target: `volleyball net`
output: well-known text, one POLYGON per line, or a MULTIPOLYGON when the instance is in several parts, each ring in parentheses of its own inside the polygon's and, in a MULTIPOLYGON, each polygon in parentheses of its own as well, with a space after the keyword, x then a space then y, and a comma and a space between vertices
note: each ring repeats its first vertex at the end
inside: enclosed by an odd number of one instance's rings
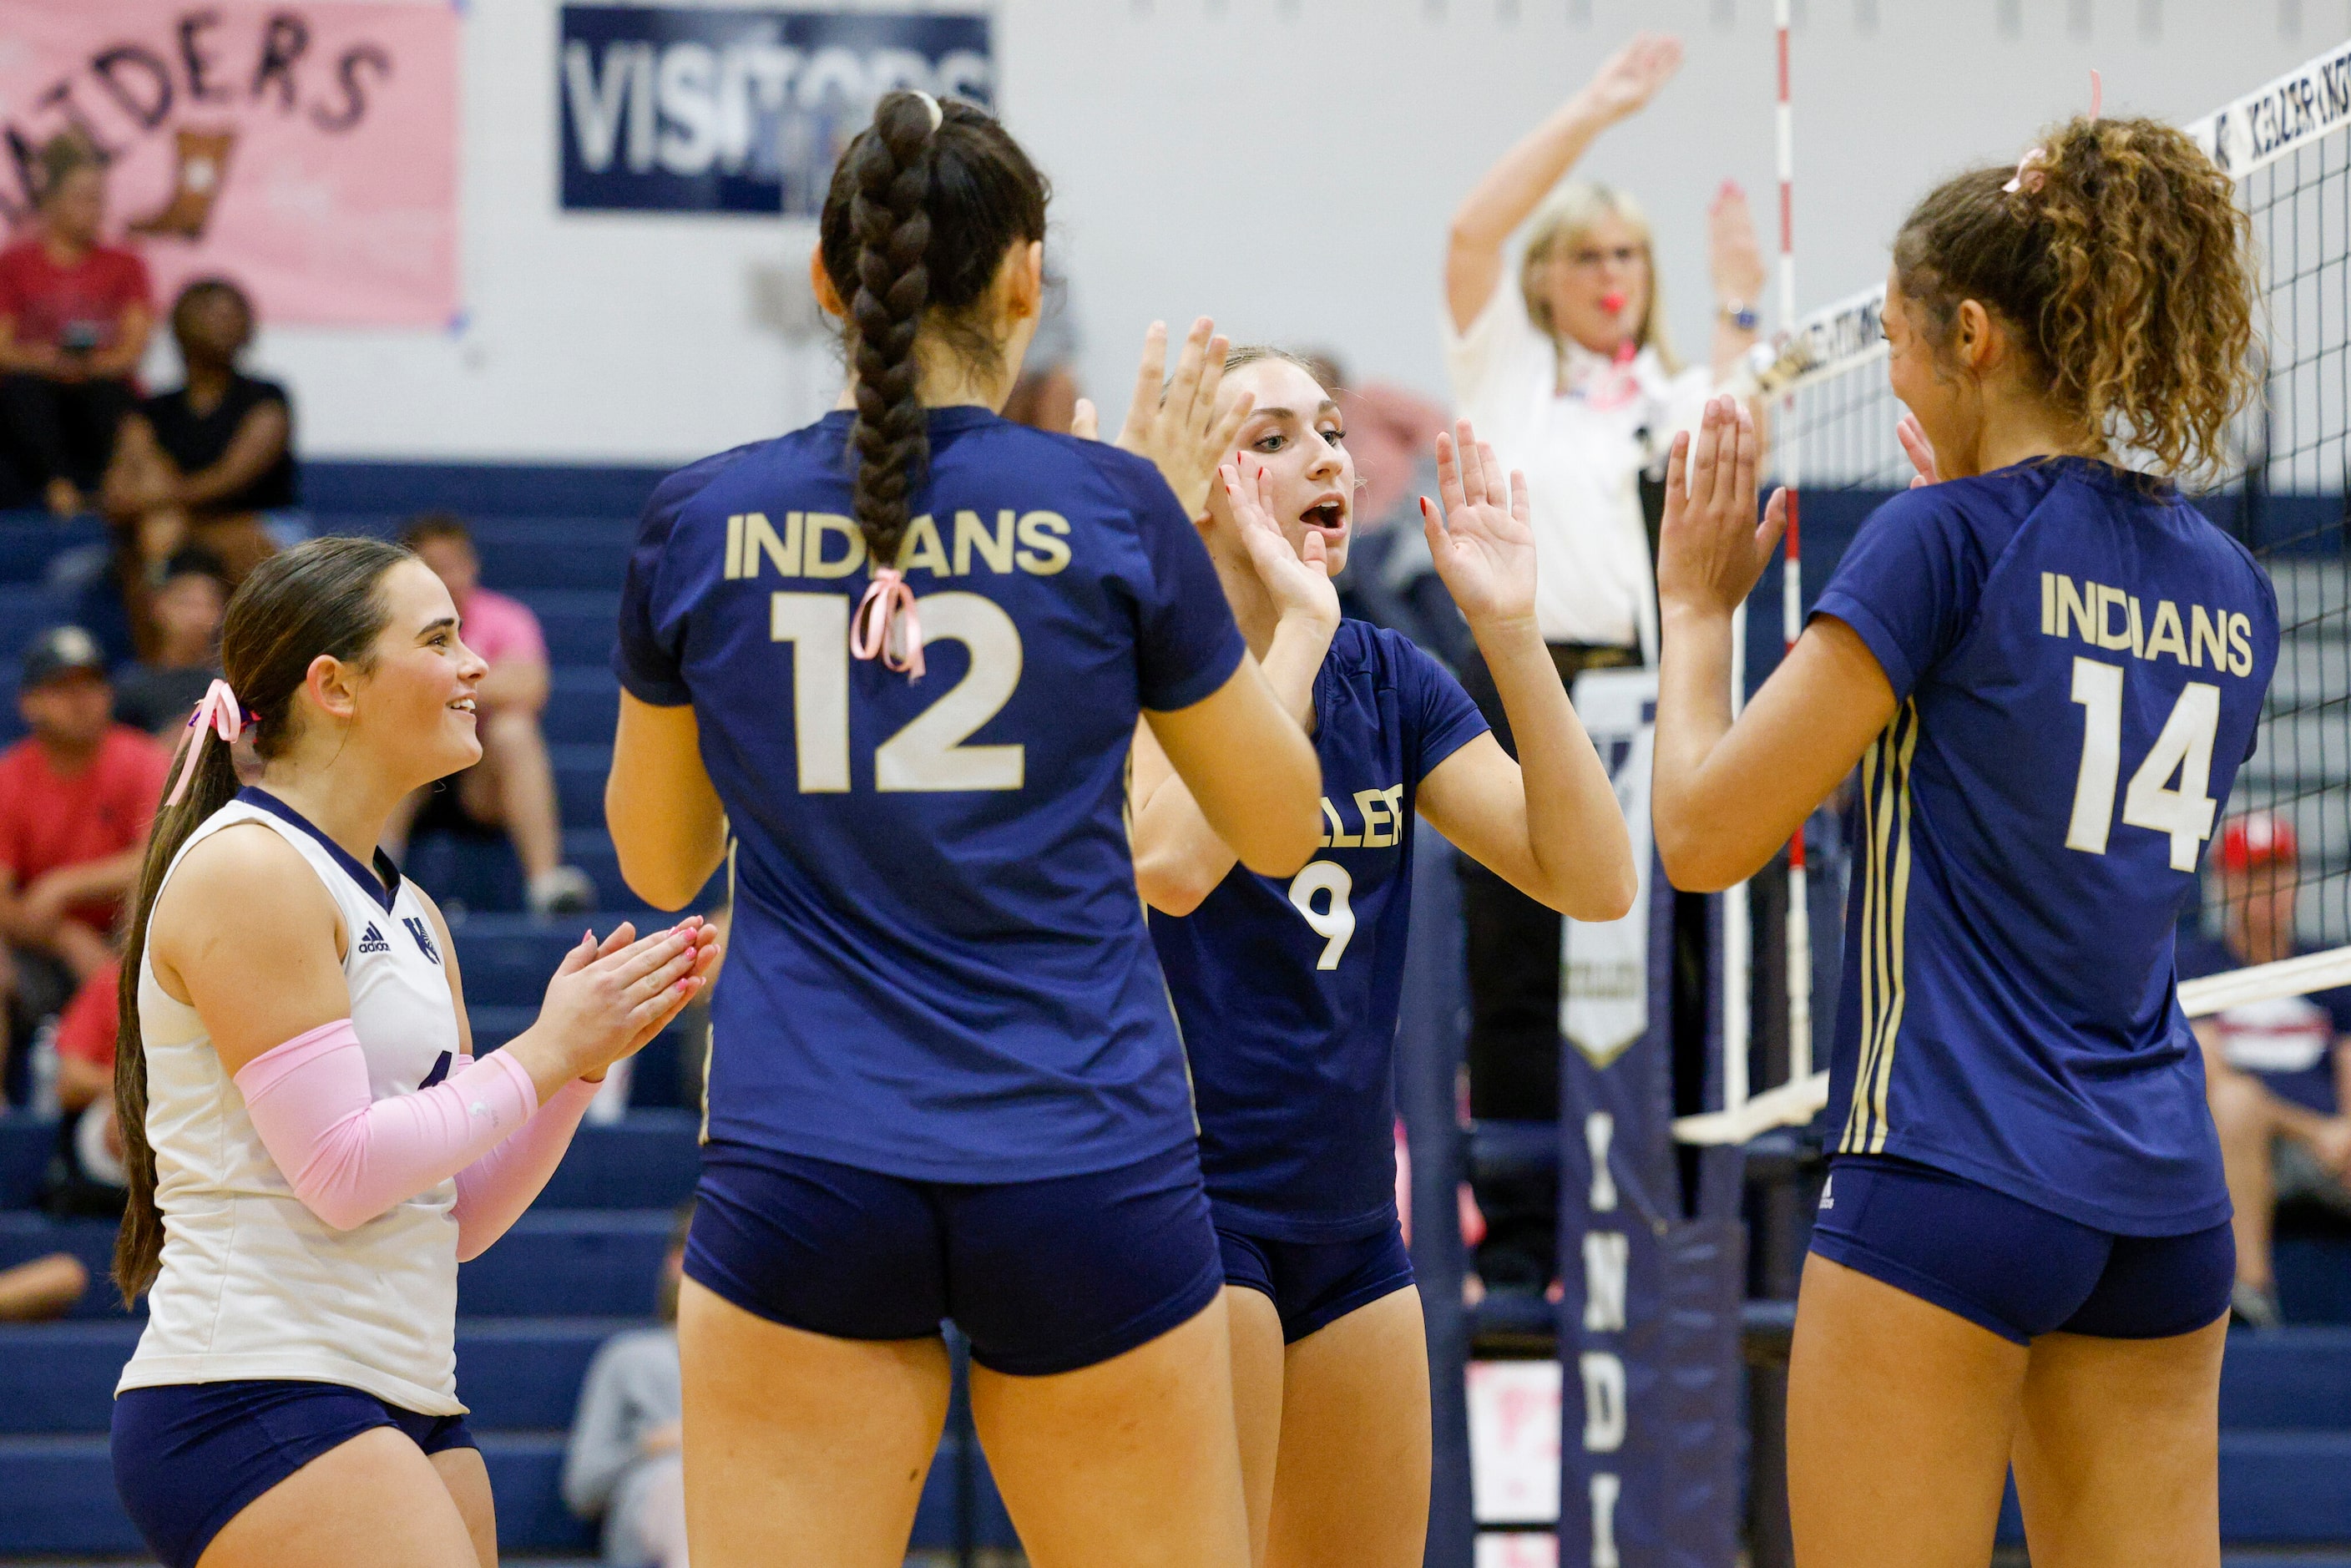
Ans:
MULTIPOLYGON (((2346 507, 2351 507, 2351 44, 2343 44, 2185 128, 2235 181, 2252 227, 2261 279, 2260 393, 2241 422, 2224 479, 2196 503, 2259 559, 2276 586, 2282 643, 2256 745, 2205 845, 2200 925, 2213 937, 2281 925, 2298 956, 2182 984, 2181 1004, 2192 1017, 2351 984, 2351 555, 2346 555, 2346 507)), ((1914 471, 1895 434, 1903 411, 1886 385, 1882 282, 1806 317, 1757 358, 1755 390, 1773 406, 1771 460, 1794 497, 1788 562, 1750 607, 1793 638, 1809 601, 1796 565, 1798 542, 1814 591, 1871 509, 1908 485, 1914 471)), ((1739 954, 1725 968, 1726 1064, 1720 1109, 1677 1121, 1676 1137, 1692 1145, 1742 1143, 1772 1127, 1808 1123, 1826 1101, 1826 1014, 1812 996, 1834 993, 1839 925, 1813 913, 1842 908, 1850 804, 1833 799, 1792 848, 1784 923, 1753 932, 1755 949, 1776 945, 1785 988, 1788 1069, 1782 1082, 1750 1085, 1749 967, 1739 954)), ((2177 774, 2159 782, 2185 790, 2201 782, 2177 774)))

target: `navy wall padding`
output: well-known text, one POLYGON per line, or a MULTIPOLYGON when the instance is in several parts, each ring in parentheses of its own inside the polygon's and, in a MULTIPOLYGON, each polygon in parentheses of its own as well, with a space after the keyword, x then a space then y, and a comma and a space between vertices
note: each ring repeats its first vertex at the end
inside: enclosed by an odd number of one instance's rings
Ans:
POLYGON ((452 511, 471 517, 528 516, 569 513, 634 517, 641 512, 659 482, 678 465, 540 465, 516 463, 425 463, 320 459, 303 462, 300 475, 302 507, 311 512, 402 513, 452 511))

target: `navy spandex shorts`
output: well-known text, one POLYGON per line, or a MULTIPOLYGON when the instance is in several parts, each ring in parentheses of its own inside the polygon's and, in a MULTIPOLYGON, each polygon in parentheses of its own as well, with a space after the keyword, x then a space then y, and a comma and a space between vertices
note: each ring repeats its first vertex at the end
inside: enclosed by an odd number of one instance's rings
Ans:
POLYGON ((1953 1312, 2019 1344, 2051 1332, 2123 1339, 2170 1337, 2205 1328, 2229 1307, 2236 1255, 2230 1224, 2161 1238, 2122 1235, 2092 1228, 1972 1181, 1914 1162, 1876 1155, 1843 1155, 1834 1159, 1813 1232, 1812 1251, 1953 1312))
POLYGON ((951 1319, 969 1340, 978 1364, 1008 1375, 1041 1375, 1080 1369, 1126 1353, 1183 1323, 1215 1301, 1225 1277, 1192 1141, 1125 1167, 1065 1177, 1012 1184, 956 1184, 907 1179, 829 1161, 720 1143, 707 1146, 684 1267, 688 1277, 747 1312, 792 1327, 840 1338, 890 1341, 935 1335, 951 1319))
POLYGON ((1251 1236, 1219 1226, 1218 1232, 1226 1283, 1259 1291, 1272 1300, 1281 1322, 1285 1343, 1296 1343, 1353 1312, 1416 1282, 1398 1222, 1392 1221, 1384 1231, 1346 1240, 1301 1242, 1251 1236))
POLYGON ((123 1391, 113 1402, 110 1452, 117 1489, 125 1509, 164 1568, 192 1568, 216 1534, 245 1507, 316 1458, 377 1427, 395 1427, 428 1455, 451 1448, 477 1447, 463 1417, 419 1415, 344 1385, 294 1380, 242 1380, 142 1387, 123 1391))

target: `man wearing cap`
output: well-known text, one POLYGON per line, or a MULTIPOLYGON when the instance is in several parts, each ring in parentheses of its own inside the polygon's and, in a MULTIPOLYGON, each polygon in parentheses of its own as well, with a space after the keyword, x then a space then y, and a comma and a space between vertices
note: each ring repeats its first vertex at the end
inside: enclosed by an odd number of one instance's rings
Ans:
POLYGON ((146 833, 161 796, 169 755, 153 739, 111 720, 112 692, 97 641, 78 626, 59 626, 37 635, 23 656, 17 701, 30 735, 0 755, 0 932, 14 1051, 39 1019, 57 1010, 79 985, 115 957, 115 925, 121 903, 138 874, 146 833))
MULTIPOLYGON (((2261 1329, 2279 1322, 2271 1245, 2274 1208, 2282 1201, 2302 1197, 2351 1218, 2351 987, 2237 1006, 2194 1022, 2206 1061, 2209 1099, 2220 1140, 2234 1217, 2238 1270, 2231 1308, 2238 1320, 2261 1329)), ((2182 939, 2178 955, 2179 975, 2185 979, 2294 956, 2299 848, 2290 821, 2259 810, 2226 822, 2216 857, 2221 919, 2220 938, 2182 939)))

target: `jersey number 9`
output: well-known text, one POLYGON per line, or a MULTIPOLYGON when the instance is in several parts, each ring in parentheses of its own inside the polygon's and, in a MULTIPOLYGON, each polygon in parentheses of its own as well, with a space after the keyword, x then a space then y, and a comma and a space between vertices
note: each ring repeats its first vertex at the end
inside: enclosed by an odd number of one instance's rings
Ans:
POLYGON ((1337 862, 1318 860, 1310 862, 1291 880, 1288 898, 1314 932, 1327 939, 1315 967, 1321 971, 1336 968, 1356 929, 1356 920, 1349 903, 1353 877, 1337 862), (1328 894, 1329 901, 1325 910, 1318 912, 1313 903, 1317 894, 1328 894))
MULTIPOLYGON (((2169 864, 2174 871, 2193 872, 2204 840, 2210 836, 2217 806, 2209 794, 2210 765, 2220 711, 2220 690, 2211 683, 2189 682, 2185 685, 2163 727, 2125 791, 2120 818, 2125 824, 2169 835, 2169 864)), ((2121 756, 2121 727, 2126 672, 2124 667, 2077 655, 2074 661, 2071 699, 2085 708, 2084 743, 2066 841, 2067 848, 2096 854, 2106 853, 2121 756)))
MULTIPOLYGON (((1018 626, 995 601, 975 593, 952 591, 920 599, 925 643, 957 640, 970 651, 969 667, 957 684, 876 748, 873 762, 875 789, 885 793, 1021 789, 1026 755, 1020 744, 965 745, 967 738, 990 721, 1012 697, 1022 673, 1023 649, 1018 626)), ((799 785, 800 792, 846 792, 851 787, 849 726, 849 601, 845 595, 778 592, 771 596, 771 641, 794 644, 793 709, 799 785)))

